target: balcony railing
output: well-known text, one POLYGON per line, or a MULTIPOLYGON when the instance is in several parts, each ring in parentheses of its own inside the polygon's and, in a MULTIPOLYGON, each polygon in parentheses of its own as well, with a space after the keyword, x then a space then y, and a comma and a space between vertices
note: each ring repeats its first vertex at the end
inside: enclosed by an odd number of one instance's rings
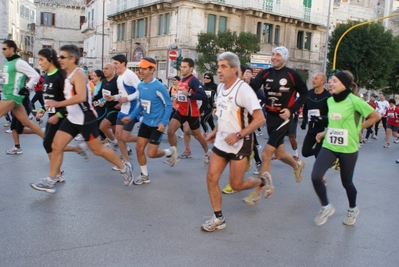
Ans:
MULTIPOLYGON (((315 12, 310 9, 303 6, 301 1, 297 1, 297 4, 284 2, 286 4, 280 3, 284 1, 270 0, 199 0, 196 1, 204 4, 211 3, 233 7, 238 9, 262 11, 270 14, 297 19, 303 21, 320 25, 325 25, 327 20, 327 14, 319 12, 315 12)), ((109 4, 107 10, 107 16, 113 16, 132 10, 160 3, 166 3, 177 2, 172 0, 120 0, 118 1, 114 1, 109 4)))
POLYGON ((87 31, 92 30, 94 29, 93 25, 93 21, 87 21, 83 23, 81 27, 81 32, 83 33, 87 31))

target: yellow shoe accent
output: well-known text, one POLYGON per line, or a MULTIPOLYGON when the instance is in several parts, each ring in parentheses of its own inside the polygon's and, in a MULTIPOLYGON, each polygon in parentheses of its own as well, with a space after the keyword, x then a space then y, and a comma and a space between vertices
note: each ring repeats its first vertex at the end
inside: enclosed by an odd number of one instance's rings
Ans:
POLYGON ((232 194, 238 192, 234 190, 233 190, 230 184, 227 184, 223 190, 222 189, 222 193, 227 194, 232 194))

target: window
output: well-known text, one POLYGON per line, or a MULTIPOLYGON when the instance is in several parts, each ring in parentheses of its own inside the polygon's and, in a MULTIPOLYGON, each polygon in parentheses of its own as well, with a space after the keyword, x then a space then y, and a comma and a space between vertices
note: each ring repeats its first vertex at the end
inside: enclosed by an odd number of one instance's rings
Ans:
POLYGON ((45 49, 45 48, 52 49, 52 45, 42 45, 42 48, 45 49))
POLYGON ((30 19, 31 21, 35 21, 35 11, 33 10, 31 10, 30 19))
POLYGON ((29 8, 25 8, 25 12, 24 17, 28 19, 30 18, 30 9, 29 8))
POLYGON ((167 13, 165 15, 165 34, 169 34, 170 26, 170 15, 171 14, 167 13))
POLYGON ((297 48, 299 49, 303 49, 304 36, 304 32, 302 31, 298 31, 297 38, 297 48))
POLYGON ((55 24, 55 14, 53 13, 45 12, 41 12, 41 25, 43 25, 54 26, 55 24))
POLYGON ((29 36, 25 36, 25 41, 24 39, 25 45, 25 47, 29 47, 32 46, 33 37, 29 36))
POLYGON ((134 19, 132 22, 132 36, 131 34, 132 38, 132 39, 136 38, 136 22, 134 19))
POLYGON ((275 26, 274 35, 274 44, 279 45, 280 30, 280 26, 278 25, 275 26))
POLYGON ((158 35, 162 35, 164 32, 164 18, 162 14, 160 15, 159 16, 159 30, 158 35))
POLYGON ((304 49, 311 50, 311 32, 306 32, 305 39, 304 49))
POLYGON ((262 27, 262 23, 260 22, 259 22, 257 24, 257 34, 256 32, 257 35, 259 40, 261 40, 262 36, 261 35, 262 28, 261 30, 262 27))
POLYGON ((20 15, 23 16, 24 16, 25 12, 25 8, 21 3, 20 8, 20 15))
POLYGON ((216 32, 216 15, 208 14, 207 32, 207 33, 211 33, 215 34, 216 32))
POLYGON ((122 23, 117 25, 117 41, 121 41, 125 40, 125 25, 127 24, 123 23, 122 23))
POLYGON ((225 17, 221 16, 220 18, 219 16, 218 31, 219 32, 226 32, 227 28, 227 17, 225 17))
POLYGON ((80 16, 80 28, 81 30, 82 26, 84 23, 86 19, 85 16, 80 16))
POLYGON ((273 25, 271 24, 265 24, 267 23, 263 24, 263 41, 264 43, 268 43, 271 44, 272 42, 272 33, 273 25))
POLYGON ((138 22, 138 27, 137 38, 141 38, 145 37, 146 31, 146 26, 145 28, 146 24, 144 19, 139 19, 138 22))

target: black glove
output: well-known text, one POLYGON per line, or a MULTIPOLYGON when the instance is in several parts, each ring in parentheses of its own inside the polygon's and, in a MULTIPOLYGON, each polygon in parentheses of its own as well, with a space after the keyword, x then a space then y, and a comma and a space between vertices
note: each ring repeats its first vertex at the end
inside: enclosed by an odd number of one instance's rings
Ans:
POLYGON ((25 87, 24 87, 20 89, 18 93, 19 95, 24 96, 29 96, 29 89, 25 87))
POLYGON ((315 123, 322 122, 322 117, 318 116, 311 116, 310 120, 315 123))
POLYGON ((306 123, 307 122, 303 121, 300 127, 303 131, 304 130, 306 129, 306 123))

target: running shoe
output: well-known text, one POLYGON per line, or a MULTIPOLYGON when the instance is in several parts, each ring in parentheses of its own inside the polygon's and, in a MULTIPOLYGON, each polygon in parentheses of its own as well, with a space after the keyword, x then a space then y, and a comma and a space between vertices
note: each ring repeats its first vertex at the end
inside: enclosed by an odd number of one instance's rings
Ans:
MULTIPOLYGON (((112 167, 112 170, 116 171, 120 171, 122 169, 119 169, 116 165, 112 167)), ((123 159, 122 162, 124 162, 123 159)))
POLYGON ((12 133, 12 130, 10 129, 5 130, 6 133, 12 133))
POLYGON ((259 144, 255 146, 257 147, 256 148, 259 150, 263 147, 259 144))
POLYGON ((76 141, 85 141, 83 136, 80 134, 79 134, 73 139, 76 141))
POLYGON ((185 151, 178 157, 182 159, 187 158, 192 158, 192 154, 191 151, 187 152, 189 151, 185 151))
POLYGON ((256 169, 253 173, 254 175, 258 175, 260 170, 261 164, 256 164, 256 169))
POLYGON ((147 184, 151 182, 149 178, 149 175, 144 175, 142 172, 141 174, 134 182, 133 180, 133 184, 137 185, 146 184, 147 184))
POLYGON ((396 163, 399 163, 399 159, 398 160, 397 158, 396 163))
POLYGON ((37 183, 31 183, 30 186, 34 189, 39 191, 43 191, 49 193, 54 193, 56 192, 55 181, 54 182, 51 178, 47 177, 48 178, 44 178, 41 182, 37 183))
POLYGON ((362 143, 365 144, 368 142, 368 139, 363 139, 362 143))
POLYGON ((340 170, 340 164, 339 159, 336 159, 333 163, 330 168, 337 170, 340 170))
POLYGON ((178 161, 177 152, 177 148, 176 146, 172 146, 170 149, 172 150, 172 154, 168 157, 169 159, 169 164, 172 168, 178 161))
POLYGON ((129 146, 128 148, 128 152, 127 150, 128 156, 129 156, 133 155, 133 151, 129 146))
POLYGON ((14 147, 11 149, 6 151, 7 154, 12 155, 19 155, 23 154, 23 152, 21 148, 14 147))
POLYGON ((296 171, 294 168, 295 179, 297 183, 300 183, 302 181, 303 177, 303 170, 305 166, 305 162, 303 160, 299 160, 298 163, 299 167, 296 171))
POLYGON ((359 215, 359 209, 360 208, 356 207, 352 210, 348 210, 347 215, 343 221, 343 224, 346 225, 350 226, 355 224, 357 216, 359 215))
POLYGON ((121 172, 121 174, 124 179, 124 184, 125 186, 129 186, 133 183, 134 179, 133 172, 133 167, 131 163, 129 162, 124 162, 125 170, 126 170, 125 172, 121 172))
POLYGON ((222 193, 227 194, 232 194, 238 192, 238 191, 232 189, 231 185, 228 183, 224 188, 222 191, 222 193))
POLYGON ((204 164, 209 164, 211 152, 211 150, 207 150, 209 151, 205 154, 204 159, 204 164))
POLYGON ((79 149, 80 147, 80 152, 77 153, 82 156, 86 162, 89 161, 89 156, 88 149, 89 151, 88 145, 84 142, 83 142, 78 145, 79 149))
POLYGON ((10 127, 11 123, 12 122, 8 121, 4 124, 4 127, 10 127))
POLYGON ((314 221, 316 225, 316 226, 320 226, 326 223, 329 217, 333 215, 335 211, 335 209, 330 203, 327 208, 323 209, 323 207, 319 212, 319 213, 316 217, 314 221))
POLYGON ((212 232, 216 230, 219 230, 227 228, 226 227, 225 217, 217 218, 214 214, 211 219, 207 220, 201 227, 202 230, 208 232, 212 232))
POLYGON ((257 131, 256 134, 256 136, 263 136, 263 132, 261 131, 257 131))
POLYGON ((372 138, 373 139, 377 140, 378 139, 377 135, 373 135, 372 138))
POLYGON ((390 148, 390 144, 388 142, 387 144, 382 147, 386 148, 390 148))
POLYGON ((259 204, 261 196, 261 192, 259 191, 258 193, 255 189, 255 191, 251 192, 248 196, 242 199, 242 201, 246 204, 250 206, 253 206, 259 204))
POLYGON ((263 191, 264 197, 264 198, 268 198, 273 195, 274 191, 274 187, 272 181, 272 177, 270 173, 268 172, 264 172, 261 176, 260 178, 265 180, 265 186, 263 187, 264 193, 263 191))
POLYGON ((65 182, 64 171, 60 171, 62 172, 56 176, 56 182, 61 183, 65 182))
POLYGON ((398 139, 394 141, 395 144, 399 144, 399 139, 398 139))

